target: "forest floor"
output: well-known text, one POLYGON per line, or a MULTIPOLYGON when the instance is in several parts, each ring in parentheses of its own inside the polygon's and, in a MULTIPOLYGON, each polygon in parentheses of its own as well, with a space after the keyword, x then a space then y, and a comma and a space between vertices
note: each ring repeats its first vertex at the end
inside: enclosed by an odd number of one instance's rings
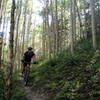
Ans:
POLYGON ((30 72, 30 76, 29 85, 26 87, 24 84, 23 78, 21 78, 20 73, 20 71, 16 71, 13 77, 14 77, 13 91, 13 98, 10 100, 67 100, 65 99, 72 100, 99 100, 100 96, 100 85, 99 87, 100 82, 99 80, 100 74, 99 76, 100 70, 100 46, 95 52, 92 48, 91 50, 91 42, 89 41, 77 46, 76 51, 77 51, 75 55, 75 56, 66 55, 66 51, 65 51, 57 56, 57 58, 53 58, 50 60, 43 61, 36 65, 32 66, 32 68, 30 72))
POLYGON ((33 91, 33 87, 31 86, 24 86, 24 83, 22 78, 20 78, 20 84, 21 88, 25 91, 25 94, 26 98, 25 96, 26 100, 46 100, 47 99, 47 95, 46 97, 45 94, 40 93, 36 91, 33 91))

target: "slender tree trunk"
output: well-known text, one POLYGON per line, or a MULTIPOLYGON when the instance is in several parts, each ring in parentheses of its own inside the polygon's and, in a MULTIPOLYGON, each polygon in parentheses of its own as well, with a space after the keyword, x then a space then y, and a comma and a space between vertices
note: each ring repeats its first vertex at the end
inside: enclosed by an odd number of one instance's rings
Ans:
POLYGON ((30 38, 31 33, 30 35, 31 26, 31 23, 32 19, 31 21, 32 15, 32 9, 31 11, 28 19, 27 32, 27 41, 25 42, 27 42, 26 46, 28 46, 30 38))
MULTIPOLYGON (((3 25, 3 31, 5 29, 5 11, 6 11, 6 8, 5 5, 6 5, 6 2, 3 3, 3 6, 1 7, 2 0, 0 1, 0 12, 2 12, 3 13, 3 22, 2 22, 2 25, 3 25), (5 9, 3 10, 4 12, 1 11, 3 9, 5 9), (4 8, 3 7, 4 7, 4 8), (1 8, 2 8, 2 9, 1 8)), ((2 57, 2 48, 3 48, 3 35, 2 36, 0 36, 0 68, 1 68, 1 63, 2 63, 1 58, 2 57)), ((0 23, 2 19, 2 16, 0 20, 0 23)), ((1 16, 2 14, 0 14, 1 16)), ((1 24, 1 23, 0 24, 1 24)))
POLYGON ((73 35, 74 43, 76 42, 76 5, 75 7, 76 0, 73 0, 73 33, 74 31, 73 35))
POLYGON ((71 26, 70 39, 71 51, 72 57, 74 54, 74 47, 73 34, 74 32, 73 27, 73 23, 74 25, 73 20, 73 7, 71 6, 73 6, 72 2, 73 4, 72 0, 70 0, 71 7, 70 10, 71 22, 71 26))
MULTIPOLYGON (((16 62, 17 61, 16 56, 18 49, 18 43, 19 31, 19 24, 21 13, 21 6, 22 2, 20 0, 20 4, 18 1, 18 6, 20 7, 16 10, 18 10, 18 15, 16 25, 16 30, 15 43, 15 48, 14 52, 15 56, 14 54, 14 61, 15 59, 14 63, 16 63, 14 65, 17 65, 16 62)), ((15 67, 16 67, 17 66, 15 66, 15 67)))
POLYGON ((80 35, 80 39, 82 39, 83 32, 82 34, 83 30, 82 25, 82 23, 79 10, 76 0, 75 1, 76 9, 78 14, 79 24, 80 25, 79 28, 80 35))
POLYGON ((42 41, 42 48, 43 52, 42 50, 43 54, 43 58, 45 59, 46 55, 45 44, 46 46, 46 38, 45 34, 46 36, 45 31, 45 17, 43 13, 43 28, 42 41))
POLYGON ((60 36, 59 43, 59 45, 60 49, 59 47, 60 52, 61 52, 63 48, 62 47, 63 39, 62 41, 64 30, 64 23, 63 25, 64 21, 64 14, 63 10, 64 12, 63 7, 63 1, 61 1, 61 17, 60 15, 61 19, 61 26, 59 24, 59 27, 61 27, 59 36, 60 36))
POLYGON ((55 57, 56 51, 56 36, 55 27, 54 23, 55 25, 54 14, 52 7, 53 9, 53 0, 51 0, 50 4, 51 6, 51 15, 52 19, 51 26, 51 32, 53 36, 53 41, 52 39, 53 43, 53 47, 52 49, 53 53, 54 58, 55 57))
POLYGON ((0 9, 1 11, 1 6, 2 0, 0 0, 0 9))
POLYGON ((55 0, 55 14, 56 20, 55 18, 56 22, 55 26, 56 24, 56 53, 60 52, 59 51, 59 38, 58 25, 58 0, 55 0))
POLYGON ((49 54, 48 53, 48 44, 47 37, 48 39, 47 34, 48 36, 47 31, 48 33, 47 28, 47 23, 46 12, 46 8, 44 8, 44 29, 45 41, 45 57, 47 58, 49 54))
POLYGON ((3 8, 3 2, 4 1, 0 0, 0 27, 1 25, 2 18, 2 14, 3 10, 2 12, 3 8))
MULTIPOLYGON (((84 34, 86 40, 87 38, 87 25, 86 12, 86 7, 84 7, 84 16, 85 14, 84 23, 84 34)), ((86 0, 83 0, 84 4, 85 6, 86 4, 86 0)))
POLYGON ((95 20, 95 11, 94 0, 90 0, 91 13, 91 18, 92 30, 92 35, 93 43, 93 47, 95 50, 97 46, 96 43, 96 33, 95 20))
POLYGON ((14 44, 13 46, 14 40, 14 30, 15 22, 14 18, 15 10, 15 0, 12 0, 12 4, 11 13, 11 20, 10 33, 10 42, 9 46, 10 54, 10 59, 9 57, 10 61, 10 64, 8 66, 6 74, 7 73, 6 79, 5 82, 6 87, 5 85, 5 100, 11 100, 12 92, 12 79, 13 71, 13 67, 14 63, 13 65, 14 59, 14 58, 13 54, 14 56, 13 51, 14 44))
POLYGON ((1 27, 2 19, 3 15, 5 12, 7 1, 8 0, 1 0, 0 9, 0 25, 1 27))
POLYGON ((49 5, 49 0, 47 0, 46 3, 46 23, 47 27, 46 25, 46 31, 48 34, 48 54, 50 60, 51 58, 51 32, 49 22, 49 7, 48 9, 49 5))
POLYGON ((26 27, 26 18, 27 6, 27 2, 29 1, 26 0, 26 4, 24 5, 26 5, 24 9, 25 10, 24 13, 24 19, 22 32, 22 55, 24 52, 25 43, 25 39, 26 27))
POLYGON ((0 36, 0 69, 1 67, 1 63, 2 63, 1 59, 2 55, 2 48, 3 42, 3 38, 4 37, 0 36))

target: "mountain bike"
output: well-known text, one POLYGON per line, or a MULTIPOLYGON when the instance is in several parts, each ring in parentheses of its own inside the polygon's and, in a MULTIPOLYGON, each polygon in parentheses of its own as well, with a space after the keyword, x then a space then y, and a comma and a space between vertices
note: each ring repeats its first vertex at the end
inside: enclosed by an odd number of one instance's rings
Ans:
POLYGON ((26 62, 22 62, 28 65, 26 67, 25 65, 24 74, 23 72, 23 77, 25 84, 25 86, 27 86, 29 81, 30 69, 30 64, 35 64, 35 61, 34 63, 26 62))

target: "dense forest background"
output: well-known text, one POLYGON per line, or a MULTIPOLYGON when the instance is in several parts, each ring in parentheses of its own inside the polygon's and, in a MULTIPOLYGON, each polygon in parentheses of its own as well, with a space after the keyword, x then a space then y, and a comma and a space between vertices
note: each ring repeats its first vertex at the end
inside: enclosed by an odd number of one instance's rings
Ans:
MULTIPOLYGON (((33 67, 31 71, 30 80, 32 84, 33 89, 32 91, 37 90, 49 95, 48 96, 49 100, 99 100, 100 96, 99 76, 100 70, 100 12, 100 0, 0 0, 0 100, 16 100, 20 99, 21 100, 25 100, 25 90, 19 85, 21 84, 19 81, 20 77, 19 75, 21 68, 21 61, 22 57, 28 46, 32 46, 34 51, 36 54, 36 59, 38 63, 37 65, 33 65, 33 67)), ((27 100, 31 99, 26 99, 27 100)))

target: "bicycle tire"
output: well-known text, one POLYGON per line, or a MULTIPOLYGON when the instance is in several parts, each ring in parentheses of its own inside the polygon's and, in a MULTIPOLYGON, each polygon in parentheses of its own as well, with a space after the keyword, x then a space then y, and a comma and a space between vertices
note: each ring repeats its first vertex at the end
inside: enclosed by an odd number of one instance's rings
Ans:
POLYGON ((26 87, 28 85, 29 77, 29 70, 26 70, 25 75, 25 80, 24 78, 25 84, 26 87))

